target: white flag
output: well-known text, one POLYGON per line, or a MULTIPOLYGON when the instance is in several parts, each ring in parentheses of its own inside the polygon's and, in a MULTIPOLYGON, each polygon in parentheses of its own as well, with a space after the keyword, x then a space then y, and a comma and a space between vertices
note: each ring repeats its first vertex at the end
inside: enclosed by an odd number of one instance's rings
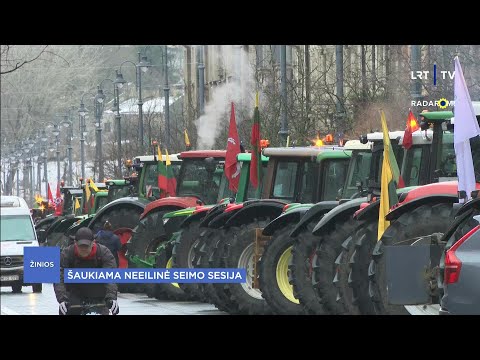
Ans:
POLYGON ((475 114, 473 106, 463 74, 458 55, 455 59, 454 101, 455 99, 454 112, 455 117, 454 138, 454 144, 456 157, 458 181, 458 191, 465 191, 467 195, 467 200, 469 199, 472 191, 475 190, 476 184, 472 156, 469 139, 474 137, 480 135, 480 129, 475 114))

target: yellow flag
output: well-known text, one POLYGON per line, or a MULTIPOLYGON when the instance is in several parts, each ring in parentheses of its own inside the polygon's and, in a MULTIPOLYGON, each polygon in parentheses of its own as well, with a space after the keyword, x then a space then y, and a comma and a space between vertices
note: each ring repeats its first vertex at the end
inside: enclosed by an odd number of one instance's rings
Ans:
POLYGON ((393 174, 390 162, 390 156, 389 151, 390 141, 389 134, 384 113, 381 111, 381 119, 384 143, 384 147, 381 178, 381 186, 380 203, 379 216, 377 240, 380 240, 383 234, 390 224, 385 218, 392 204, 390 202, 390 192, 393 191, 396 196, 395 185, 392 190, 393 178, 393 174))
POLYGON ((90 187, 96 192, 100 191, 99 190, 98 188, 92 180, 90 183, 90 187))
POLYGON ((162 161, 163 159, 162 160, 162 155, 161 150, 159 144, 157 147, 157 153, 158 161, 162 161))
POLYGON ((85 186, 86 200, 88 204, 89 198, 90 200, 91 193, 89 183, 90 181, 91 183, 91 179, 88 179, 86 184, 85 186))
POLYGON ((79 198, 75 198, 75 204, 74 209, 75 211, 80 208, 80 203, 78 199, 79 198))
POLYGON ((168 151, 169 150, 165 149, 166 157, 166 166, 170 166, 171 164, 171 162, 169 156, 168 151))
POLYGON ((186 147, 190 147, 191 146, 187 131, 187 129, 184 130, 185 143, 186 147))

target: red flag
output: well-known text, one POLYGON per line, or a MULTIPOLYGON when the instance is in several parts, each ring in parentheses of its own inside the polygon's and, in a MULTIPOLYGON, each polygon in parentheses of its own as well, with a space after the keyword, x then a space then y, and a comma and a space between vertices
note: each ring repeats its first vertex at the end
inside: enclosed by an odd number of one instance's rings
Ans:
POLYGON ((412 146, 413 142, 412 133, 419 129, 419 127, 418 123, 411 110, 410 109, 409 113, 404 134, 403 141, 403 148, 408 149, 412 146))
POLYGON ((57 184, 57 188, 55 202, 55 215, 60 216, 62 215, 63 211, 63 200, 61 196, 60 188, 60 184, 57 184))
POLYGON ((50 206, 53 206, 54 205, 54 201, 53 197, 49 183, 48 184, 48 202, 50 206))
POLYGON ((251 138, 252 152, 250 168, 250 181, 253 187, 258 188, 259 180, 261 173, 261 163, 260 159, 261 155, 260 136, 260 119, 258 105, 258 92, 256 98, 256 105, 254 111, 254 120, 251 133, 251 138))
POLYGON ((231 114, 230 121, 228 138, 227 143, 225 164, 225 168, 224 172, 229 182, 229 187, 233 192, 237 192, 239 183, 240 173, 241 164, 237 160, 237 155, 241 152, 240 145, 235 116, 235 111, 234 104, 232 101, 231 106, 231 114))

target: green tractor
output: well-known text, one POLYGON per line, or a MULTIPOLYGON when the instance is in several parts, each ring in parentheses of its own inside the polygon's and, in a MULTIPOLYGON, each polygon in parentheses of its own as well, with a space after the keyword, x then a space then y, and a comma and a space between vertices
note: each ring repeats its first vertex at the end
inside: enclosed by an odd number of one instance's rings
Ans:
MULTIPOLYGON (((249 181, 249 174, 251 158, 251 153, 239 153, 236 160, 241 163, 241 169, 238 190, 234 198, 225 198, 215 205, 210 205, 198 206, 167 213, 163 217, 164 226, 169 227, 169 232, 175 231, 169 241, 160 244, 155 253, 148 264, 149 265, 154 261, 152 265, 158 268, 169 268, 173 267, 194 268, 194 256, 195 250, 200 244, 201 235, 204 235, 207 228, 208 221, 236 203, 240 203, 255 198, 257 190, 251 187, 249 181)), ((148 284, 146 293, 159 299, 167 298, 178 300, 188 298, 194 300, 204 300, 199 284, 166 284, 148 284)), ((268 157, 262 156, 262 169, 266 170, 268 161, 268 157)), ((148 263, 143 262, 144 265, 148 263)))
MULTIPOLYGON (((223 168, 226 152, 222 150, 190 151, 182 152, 179 157, 182 161, 177 181, 176 196, 160 199, 152 202, 146 206, 145 211, 141 214, 140 219, 131 238, 128 242, 128 257, 132 265, 136 264, 142 267, 153 263, 151 256, 162 242, 167 241, 178 228, 183 220, 184 216, 175 216, 164 222, 163 215, 175 211, 181 211, 193 207, 214 204, 220 200, 231 196, 226 178, 223 174, 223 168)), ((186 210, 188 214, 191 210, 186 210)))
POLYGON ((262 199, 253 200, 231 206, 209 221, 209 231, 200 244, 197 266, 217 268, 247 268, 247 282, 243 284, 207 284, 205 293, 209 300, 220 309, 233 314, 262 314, 272 312, 262 296, 258 282, 258 261, 261 257, 263 248, 270 238, 262 236, 262 231, 269 222, 279 216, 285 208, 299 202, 309 203, 321 199, 335 201, 339 188, 343 187, 349 160, 351 153, 340 147, 332 146, 323 147, 265 148, 262 153, 269 158, 261 195, 262 199))
MULTIPOLYGON (((132 168, 133 172, 128 179, 129 184, 122 185, 122 180, 114 180, 112 185, 112 190, 107 196, 107 204, 100 209, 89 221, 88 226, 96 234, 107 220, 111 223, 114 231, 120 238, 123 245, 127 242, 131 236, 132 230, 137 224, 140 215, 148 204, 162 196, 158 184, 158 156, 154 155, 146 155, 133 158, 133 162, 129 162, 128 167, 132 168), (119 196, 125 194, 124 198, 119 196)), ((170 159, 174 177, 177 177, 181 161, 178 154, 171 154, 170 159)), ((166 163, 166 157, 162 154, 162 161, 166 163)), ((126 262, 121 261, 121 266, 126 266, 126 262)))

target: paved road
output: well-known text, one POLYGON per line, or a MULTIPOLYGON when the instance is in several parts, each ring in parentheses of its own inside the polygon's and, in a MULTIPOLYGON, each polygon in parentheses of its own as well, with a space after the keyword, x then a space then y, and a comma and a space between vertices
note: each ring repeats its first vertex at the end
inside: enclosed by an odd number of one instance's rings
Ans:
MULTIPOLYGON (((119 293, 118 298, 120 309, 120 315, 220 315, 225 313, 218 310, 210 304, 195 302, 184 302, 162 301, 150 298, 144 294, 139 294, 119 293)), ((18 294, 13 294, 10 287, 1 287, 0 297, 1 311, 1 315, 58 315, 58 304, 55 298, 52 284, 43 284, 43 293, 33 293, 30 287, 24 287, 22 293, 18 294)))

